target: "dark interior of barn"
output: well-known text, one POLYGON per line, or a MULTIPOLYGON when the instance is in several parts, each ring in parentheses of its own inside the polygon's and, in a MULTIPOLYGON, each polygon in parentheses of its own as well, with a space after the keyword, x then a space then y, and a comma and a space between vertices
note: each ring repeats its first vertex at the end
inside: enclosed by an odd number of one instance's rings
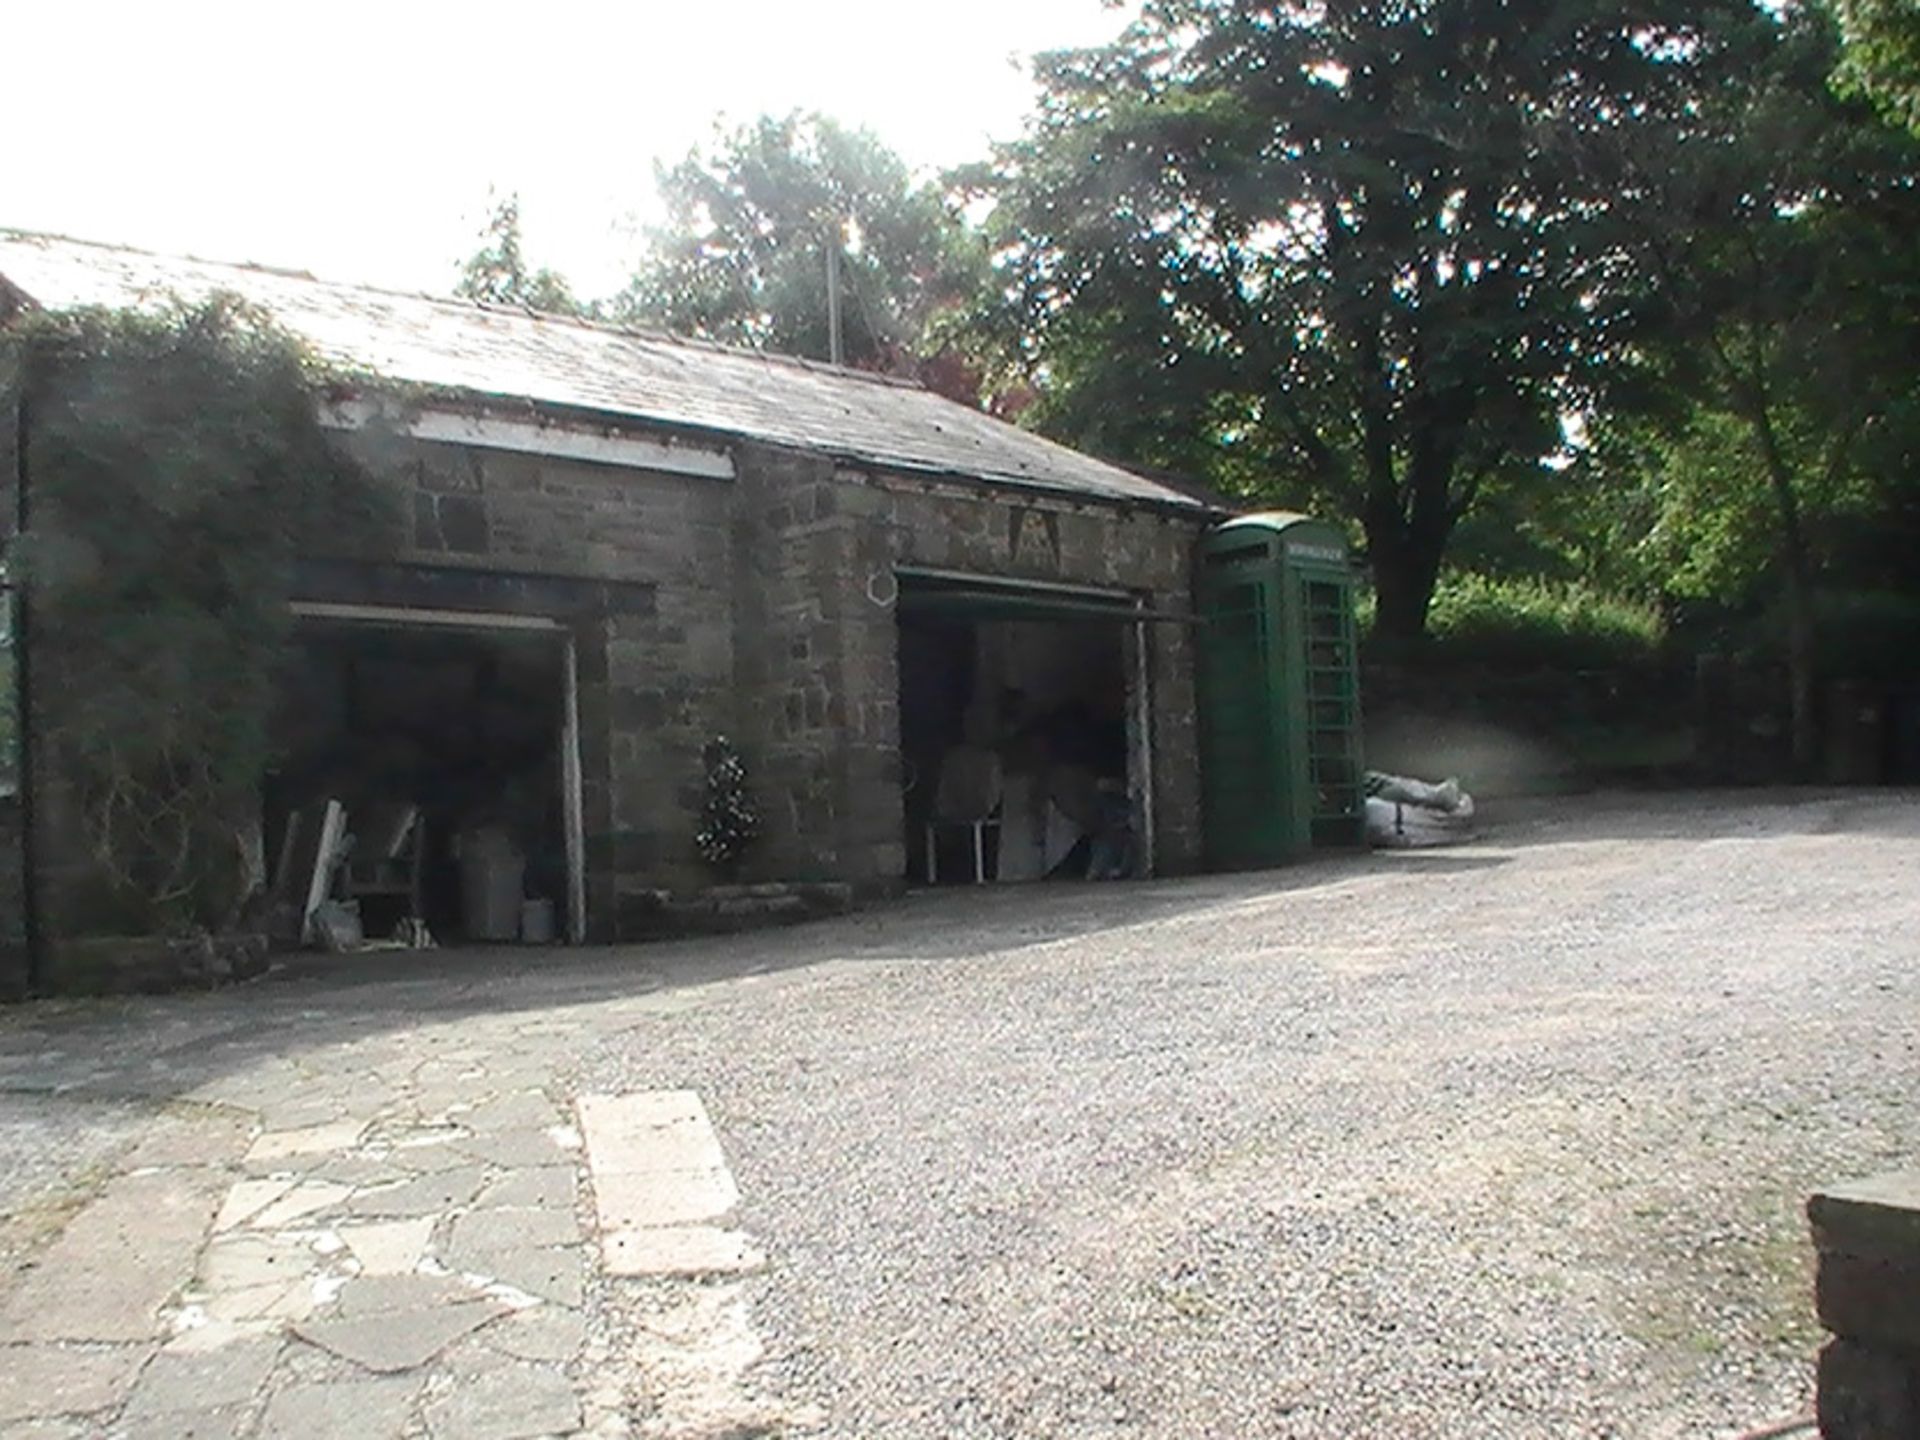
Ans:
POLYGON ((1083 878, 1108 879, 1134 873, 1136 857, 1128 795, 1128 697, 1123 622, 1095 615, 1054 618, 1003 618, 962 608, 902 606, 899 629, 900 715, 909 881, 931 884, 1083 878))
MULTIPOLYGON (((551 938, 568 888, 562 793, 563 656, 552 635, 305 623, 285 673, 273 725, 274 762, 264 795, 268 864, 283 938, 343 948, 389 938, 436 944, 551 938), (351 909, 346 937, 318 934, 309 912, 316 897, 351 909), (316 866, 330 869, 322 896, 311 892, 316 866)), ((329 906, 320 921, 343 914, 329 906)))

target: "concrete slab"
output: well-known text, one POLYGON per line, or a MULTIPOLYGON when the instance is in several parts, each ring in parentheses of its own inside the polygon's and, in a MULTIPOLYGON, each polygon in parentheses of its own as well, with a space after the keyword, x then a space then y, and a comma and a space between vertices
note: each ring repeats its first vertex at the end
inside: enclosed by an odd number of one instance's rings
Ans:
POLYGON ((702 1223, 720 1218, 737 1204, 739 1193, 729 1171, 722 1167, 714 1169, 603 1174, 596 1170, 593 1175, 594 1204, 603 1230, 702 1223))
POLYGON ((603 1266, 613 1276, 691 1277, 748 1272, 764 1266, 766 1257, 750 1237, 740 1232, 711 1226, 691 1225, 637 1228, 606 1232, 602 1238, 603 1266))
POLYGON ((713 1137, 712 1127, 697 1093, 680 1090, 613 1095, 581 1095, 576 1104, 591 1167, 595 1176, 687 1167, 662 1164, 663 1147, 684 1143, 698 1144, 698 1136, 713 1137), (696 1138, 679 1143, 660 1132, 677 1132, 696 1138))
POLYGON ((148 1352, 143 1348, 131 1347, 91 1350, 80 1350, 49 1344, 0 1346, 0 1422, 69 1414, 86 1414, 118 1405, 130 1391, 148 1352))
POLYGON ((159 1335, 159 1310, 192 1273, 193 1258, 213 1217, 219 1181, 206 1171, 169 1169, 115 1177, 95 1200, 82 1209, 29 1269, 16 1279, 0 1308, 0 1341, 69 1340, 112 1342, 153 1339, 159 1335))

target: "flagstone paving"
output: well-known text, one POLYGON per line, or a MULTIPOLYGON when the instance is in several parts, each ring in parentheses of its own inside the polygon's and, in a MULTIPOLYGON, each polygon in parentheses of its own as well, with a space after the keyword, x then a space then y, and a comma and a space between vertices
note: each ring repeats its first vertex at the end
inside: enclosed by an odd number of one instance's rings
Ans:
MULTIPOLYGON (((640 993, 527 1026, 517 1014, 333 1029, 328 1011, 294 1004, 327 987, 326 977, 190 999, 24 1007, 0 1036, 0 1086, 47 1104, 150 1107, 68 1216, 0 1285, 0 1439, 89 1435, 465 1440, 690 1435, 802 1420, 745 1385, 757 1347, 735 1292, 711 1315, 702 1309, 713 1281, 761 1262, 750 1236, 682 1222, 723 1217, 739 1196, 697 1096, 570 1096, 558 1079, 579 1047, 665 1005, 640 993), (599 1300, 610 1274, 646 1291, 641 1306, 672 1318, 668 1330, 641 1338, 616 1333, 599 1300), (595 1173, 582 1133, 581 1114, 681 1118, 680 1126, 619 1129, 612 1171, 595 1173), (43 1043, 73 1026, 124 1030, 129 1055, 43 1043), (256 1023, 235 1031, 236 1005, 258 1006, 256 1023), (682 1413, 672 1396, 692 1384, 698 1408, 682 1413), (260 1030, 283 1025, 284 1049, 260 1030), (617 1262, 603 1265, 603 1230, 617 1262)), ((634 976, 634 991, 656 988, 658 977, 634 976)))

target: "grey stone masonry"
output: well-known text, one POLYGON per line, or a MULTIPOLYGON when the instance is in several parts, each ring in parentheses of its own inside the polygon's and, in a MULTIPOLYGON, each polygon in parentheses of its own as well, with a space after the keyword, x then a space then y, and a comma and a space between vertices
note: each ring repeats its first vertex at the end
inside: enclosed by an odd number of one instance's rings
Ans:
POLYGON ((1920 1170, 1835 1186, 1810 1198, 1808 1212, 1818 1259, 1816 1298, 1820 1321, 1835 1336, 1821 1353, 1818 1370, 1818 1416, 1824 1440, 1920 1440, 1920 1170))

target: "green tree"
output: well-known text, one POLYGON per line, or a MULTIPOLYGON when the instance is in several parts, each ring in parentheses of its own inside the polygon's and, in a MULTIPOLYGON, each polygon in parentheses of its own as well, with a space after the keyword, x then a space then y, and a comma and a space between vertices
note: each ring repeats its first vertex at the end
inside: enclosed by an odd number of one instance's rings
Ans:
POLYGON ((1636 262, 1664 309, 1663 344, 1644 346, 1637 357, 1690 406, 1657 446, 1661 501, 1657 524, 1665 534, 1674 587, 1746 600, 1761 583, 1777 587, 1784 603, 1795 759, 1810 764, 1816 739, 1815 593, 1835 553, 1825 537, 1875 504, 1866 458, 1911 437, 1915 361, 1920 358, 1920 260, 1911 239, 1920 229, 1920 145, 1827 88, 1837 41, 1823 11, 1753 12, 1739 33, 1729 30, 1717 79, 1699 90, 1686 124, 1640 137, 1616 176, 1623 203, 1635 215, 1636 262))
POLYGON ((510 194, 497 202, 481 232, 482 246, 462 264, 454 292, 461 297, 491 304, 520 307, 546 313, 573 316, 591 315, 593 307, 577 300, 564 278, 549 268, 530 269, 524 254, 518 194, 510 194))
POLYGON ((1833 7, 1842 28, 1844 44, 1838 72, 1843 83, 1870 97, 1895 122, 1920 135, 1920 4, 1914 0, 1833 0, 1833 7))
POLYGON ((1683 104, 1697 54, 1695 6, 1555 0, 1382 0, 1284 8, 1243 0, 1150 0, 1142 19, 1114 46, 1047 57, 1037 124, 992 167, 999 255, 1023 353, 1042 392, 1041 421, 1057 434, 1123 458, 1197 472, 1240 494, 1328 506, 1363 528, 1378 595, 1378 633, 1401 640, 1418 635, 1454 529, 1499 490, 1551 486, 1562 412, 1593 401, 1629 331, 1613 198, 1579 164, 1580 149, 1610 131, 1659 123, 1683 104))
POLYGON ((829 358, 828 251, 837 248, 845 358, 856 367, 898 372, 942 350, 934 331, 940 315, 972 295, 985 261, 978 243, 938 189, 915 181, 904 162, 868 131, 845 127, 822 115, 766 117, 719 136, 711 149, 697 148, 678 163, 657 169, 657 183, 668 218, 649 233, 646 257, 628 289, 613 304, 617 317, 690 335, 819 359, 829 358))
POLYGON ((292 557, 323 535, 335 546, 387 529, 384 493, 332 445, 316 414, 328 373, 262 314, 227 296, 196 305, 151 312, 84 310, 30 314, 0 338, 0 359, 26 415, 32 521, 5 562, 24 576, 33 618, 33 742, 40 772, 63 780, 99 885, 80 919, 111 934, 221 928, 232 923, 260 876, 252 867, 272 689, 288 628, 292 557))

